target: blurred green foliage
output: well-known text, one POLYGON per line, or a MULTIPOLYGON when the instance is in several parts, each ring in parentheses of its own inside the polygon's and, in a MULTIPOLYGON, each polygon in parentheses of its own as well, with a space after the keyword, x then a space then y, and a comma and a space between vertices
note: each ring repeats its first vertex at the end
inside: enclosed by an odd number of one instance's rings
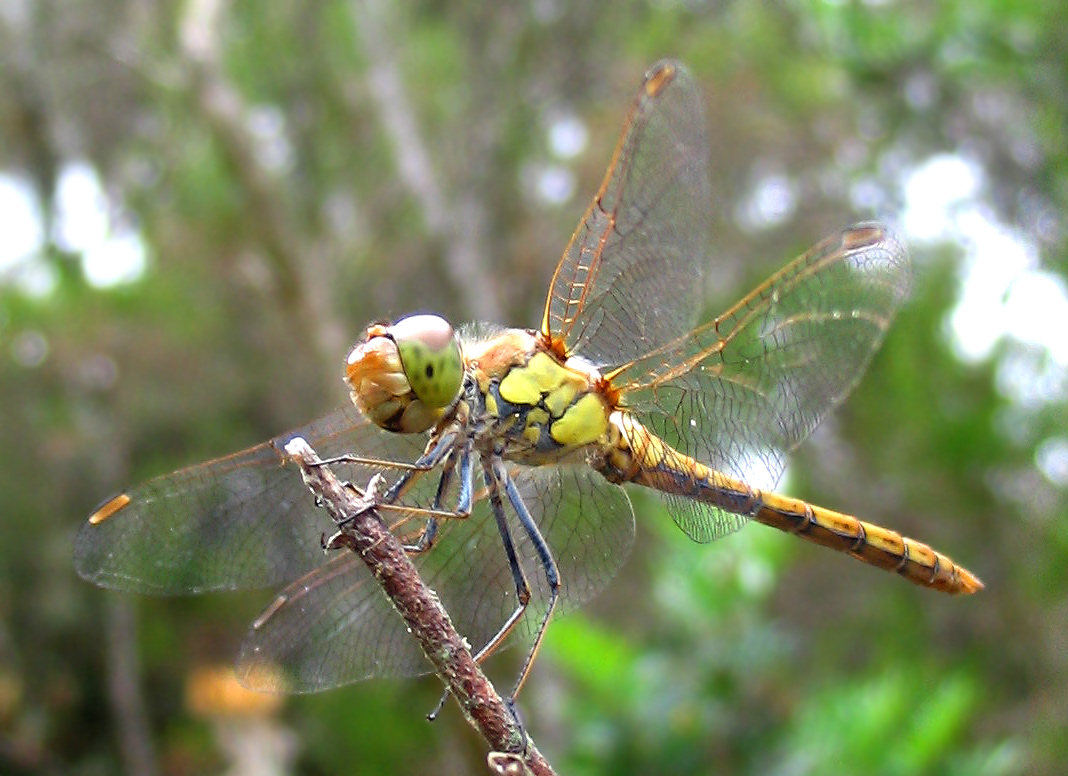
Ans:
MULTIPOLYGON (((554 263, 600 178, 627 106, 646 66, 666 54, 688 62, 705 91, 713 145, 715 286, 711 314, 825 234, 859 218, 901 214, 906 175, 937 154, 958 154, 982 172, 975 205, 1034 248, 1037 266, 1065 287, 1068 196, 1068 6, 1052 2, 669 2, 484 4, 475 2, 270 4, 217 0, 162 5, 105 0, 75 5, 46 0, 12 3, 0 16, 0 175, 30 191, 50 238, 62 217, 53 204, 65 169, 82 162, 100 179, 112 230, 127 224, 148 246, 144 273, 116 286, 92 283, 86 251, 51 238, 0 277, 0 496, 0 772, 9 773, 221 772, 241 730, 192 713, 183 690, 194 667, 230 661, 246 625, 272 594, 133 601, 82 584, 69 564, 73 534, 96 501, 125 484, 251 444, 341 404, 340 358, 366 322, 430 308, 458 321, 491 317, 511 325, 535 325, 554 263), (572 159, 556 155, 547 138, 554 121, 574 115, 585 126, 590 146, 572 159), (752 216, 754 194, 768 178, 786 182, 793 205, 763 221, 752 216), (536 193, 545 173, 573 175, 574 192, 555 202, 536 193), (137 613, 135 650, 123 652, 131 609, 137 613)), ((797 454, 786 486, 792 493, 893 527, 943 550, 978 573, 989 587, 969 600, 947 599, 756 526, 709 546, 691 546, 653 499, 636 497, 640 540, 614 587, 582 613, 555 622, 521 703, 527 728, 561 773, 1061 774, 1068 759, 1068 572, 1068 489, 1035 463, 1066 431, 1065 365, 1048 349, 1006 337, 984 358, 961 359, 946 323, 963 289, 965 244, 914 240, 915 292, 855 394, 797 454)), ((452 708, 433 726, 423 721, 440 692, 436 681, 372 683, 286 702, 266 740, 292 743, 294 773, 481 773, 486 751, 452 708)), ((489 669, 507 685, 519 656, 505 653, 489 669)))

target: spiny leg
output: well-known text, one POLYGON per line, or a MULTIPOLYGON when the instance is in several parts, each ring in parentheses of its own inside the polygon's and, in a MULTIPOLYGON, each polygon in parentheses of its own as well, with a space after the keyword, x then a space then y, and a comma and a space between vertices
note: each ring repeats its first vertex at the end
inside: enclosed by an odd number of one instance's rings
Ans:
MULTIPOLYGON (((502 643, 510 633, 525 611, 530 599, 530 588, 524 572, 520 563, 507 521, 500 489, 501 480, 492 462, 483 461, 483 472, 488 491, 489 500, 505 551, 516 588, 518 602, 516 608, 497 632, 474 656, 476 662, 480 663, 492 654, 502 643)), ((499 460, 499 456, 493 455, 493 461, 499 460)))
POLYGON ((432 467, 426 466, 421 466, 418 461, 413 463, 407 462, 365 457, 345 453, 319 460, 310 465, 317 466, 325 466, 339 464, 351 464, 390 469, 413 471, 425 471, 432 467))
POLYGON ((500 491, 502 484, 510 503, 539 556, 549 587, 549 598, 546 610, 536 631, 533 644, 525 659, 519 676, 509 696, 509 704, 513 705, 531 670, 553 612, 557 604, 561 585, 558 568, 551 551, 524 502, 512 479, 509 475, 499 454, 495 453, 489 462, 484 461, 483 466, 490 502, 499 530, 516 586, 518 601, 517 607, 498 631, 474 656, 476 662, 481 663, 499 647, 508 636, 524 613, 530 600, 530 587, 517 555, 514 542, 509 531, 500 491))
POLYGON ((419 515, 425 516, 425 523, 414 542, 406 542, 403 547, 411 554, 419 554, 428 551, 433 546, 438 530, 438 520, 443 519, 466 519, 470 514, 473 501, 471 451, 471 440, 467 440, 461 449, 455 444, 458 434, 453 431, 432 444, 416 462, 409 464, 386 462, 349 455, 341 455, 322 462, 367 463, 377 463, 406 470, 404 474, 377 500, 375 506, 380 510, 405 515, 390 526, 390 531, 396 531, 403 522, 419 515), (430 509, 396 504, 397 500, 421 477, 439 466, 443 468, 430 509), (458 461, 461 469, 461 482, 456 505, 451 511, 443 508, 442 504, 458 461))
MULTIPOLYGON (((336 456, 321 463, 335 462, 365 464, 370 464, 406 470, 384 494, 376 500, 376 506, 388 509, 422 476, 436 467, 453 451, 457 434, 453 432, 445 435, 430 446, 418 460, 411 464, 402 464, 348 455, 336 456)), ((344 522, 339 525, 339 529, 346 527, 344 522)))
MULTIPOLYGON (((507 522, 497 474, 484 459, 483 471, 489 501, 502 541, 516 588, 518 603, 517 607, 500 628, 478 651, 473 657, 476 663, 480 664, 500 646, 515 626, 525 611, 530 599, 530 588, 521 566, 507 522)), ((448 696, 447 690, 442 696, 434 710, 426 716, 429 721, 434 721, 441 711, 448 696)), ((466 464, 463 468, 469 482, 461 487, 461 497, 465 488, 470 496, 470 477, 473 467, 466 464)), ((513 713, 518 723, 518 717, 513 707, 513 713)), ((495 460, 499 460, 499 456, 494 456, 495 460)))
POLYGON ((436 540, 440 519, 465 519, 470 516, 472 505, 472 488, 473 466, 471 456, 471 446, 469 442, 462 450, 453 450, 445 462, 432 505, 431 514, 427 519, 422 532, 415 542, 403 545, 408 554, 420 554, 430 550, 436 540), (459 461, 460 487, 455 507, 451 512, 444 509, 442 504, 459 461))
POLYGON ((507 472, 499 456, 494 456, 492 466, 495 479, 503 483, 509 500, 539 556, 549 587, 549 599, 545 613, 537 629, 533 643, 527 655, 516 683, 510 695, 509 701, 513 704, 528 677, 540 647, 549 622, 558 600, 561 585, 558 567, 550 549, 524 502, 514 482, 507 472))

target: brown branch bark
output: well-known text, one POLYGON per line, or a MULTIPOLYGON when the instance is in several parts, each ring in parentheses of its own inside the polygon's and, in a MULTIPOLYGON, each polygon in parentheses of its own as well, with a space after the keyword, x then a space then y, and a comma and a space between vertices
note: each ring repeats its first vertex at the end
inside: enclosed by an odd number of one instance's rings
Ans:
POLYGON ((482 735, 492 749, 487 762, 493 772, 551 776, 554 772, 533 743, 520 727, 510 709, 473 658, 466 642, 454 628, 447 613, 434 592, 425 585, 400 542, 388 529, 375 510, 374 482, 364 496, 354 486, 341 483, 328 467, 320 464, 318 456, 305 440, 297 437, 286 446, 286 453, 299 465, 305 482, 339 528, 330 545, 347 547, 361 558, 407 625, 448 690, 457 700, 466 719, 482 735))

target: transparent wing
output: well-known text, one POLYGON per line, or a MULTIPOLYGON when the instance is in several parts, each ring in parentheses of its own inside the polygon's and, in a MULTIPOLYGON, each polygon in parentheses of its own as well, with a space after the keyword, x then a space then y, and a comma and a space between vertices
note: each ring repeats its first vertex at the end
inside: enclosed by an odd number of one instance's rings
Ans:
POLYGON ((355 408, 343 408, 310 424, 246 450, 150 480, 109 501, 95 516, 116 508, 100 522, 86 522, 75 542, 75 566, 81 577, 105 587, 142 593, 179 594, 261 587, 289 582, 325 562, 320 543, 322 533, 334 531, 328 516, 315 505, 295 466, 285 465, 284 444, 296 435, 304 436, 323 458, 347 452, 395 461, 415 461, 425 445, 424 436, 391 434, 369 423, 355 408))
MULTIPOLYGON (((826 414, 846 397, 861 377, 909 288, 909 259, 904 244, 883 225, 864 222, 828 238, 778 272, 718 318, 671 341, 621 368, 611 379, 623 391, 623 401, 645 425, 694 458, 762 489, 771 488, 781 475, 788 453, 807 437, 826 414)), ((669 506, 681 528, 697 541, 709 541, 739 527, 745 518, 677 497, 669 497, 669 506)))
POLYGON ((706 129, 699 90, 687 71, 678 62, 664 61, 651 68, 633 105, 604 180, 558 264, 550 286, 542 326, 543 334, 603 368, 625 363, 663 345, 694 326, 703 291, 709 241, 708 218, 711 209, 706 129))
MULTIPOLYGON (((284 591, 248 635, 238 659, 238 674, 244 684, 266 691, 313 692, 370 677, 418 675, 430 671, 430 664, 361 561, 347 550, 284 591)), ((634 535, 634 515, 625 492, 587 469, 574 466, 514 467, 513 477, 528 508, 555 554, 562 581, 559 611, 567 611, 583 604, 606 586, 628 554, 634 535)), ((516 590, 497 528, 483 491, 467 519, 443 520, 437 542, 429 552, 412 557, 424 581, 437 593, 458 630, 476 650, 495 634, 517 605, 516 590)), ((533 593, 527 612, 509 638, 509 643, 529 642, 543 614, 548 593, 545 574, 533 548, 506 505, 519 557, 533 593)), ((438 478, 427 476, 408 501, 422 501, 435 490, 438 478)), ((422 525, 419 520, 395 529, 409 536, 422 525)))

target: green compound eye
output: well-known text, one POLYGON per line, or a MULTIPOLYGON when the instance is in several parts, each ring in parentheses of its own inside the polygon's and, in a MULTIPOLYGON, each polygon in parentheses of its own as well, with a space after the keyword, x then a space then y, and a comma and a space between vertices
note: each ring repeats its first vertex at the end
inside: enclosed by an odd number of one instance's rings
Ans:
POLYGON ((388 332, 396 344, 406 378, 417 398, 427 406, 433 408, 443 408, 453 401, 459 392, 463 375, 463 362, 457 337, 449 323, 438 315, 422 314, 403 318, 388 328, 388 332))

